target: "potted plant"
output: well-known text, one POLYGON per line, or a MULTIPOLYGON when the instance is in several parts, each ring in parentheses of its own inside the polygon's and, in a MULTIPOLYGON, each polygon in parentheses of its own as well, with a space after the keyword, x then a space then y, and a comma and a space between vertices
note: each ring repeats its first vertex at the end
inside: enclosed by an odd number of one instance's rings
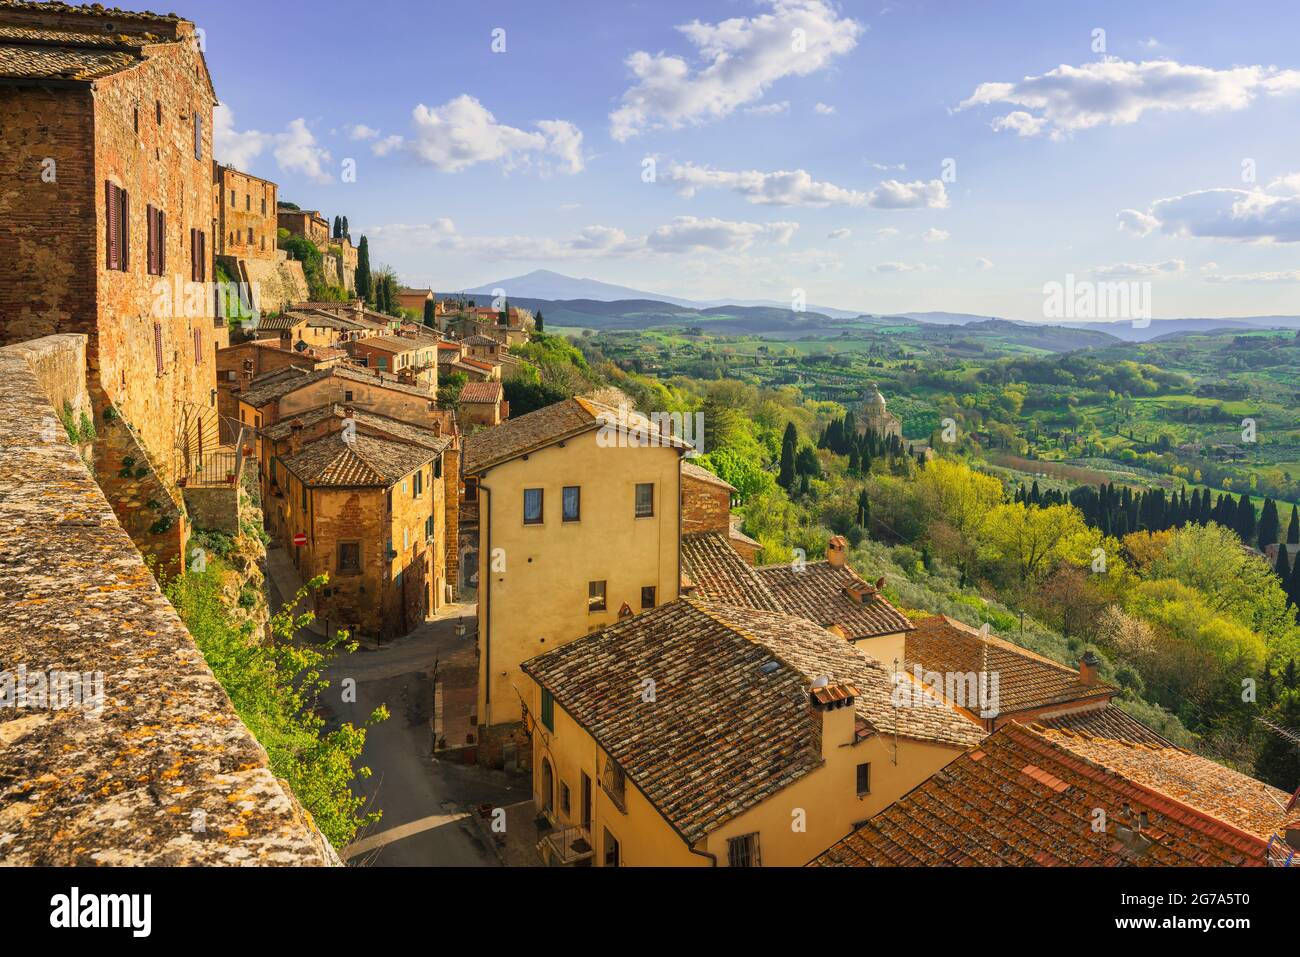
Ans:
POLYGON ((236 474, 232 469, 226 473, 226 480, 228 484, 234 484, 236 479, 236 474))

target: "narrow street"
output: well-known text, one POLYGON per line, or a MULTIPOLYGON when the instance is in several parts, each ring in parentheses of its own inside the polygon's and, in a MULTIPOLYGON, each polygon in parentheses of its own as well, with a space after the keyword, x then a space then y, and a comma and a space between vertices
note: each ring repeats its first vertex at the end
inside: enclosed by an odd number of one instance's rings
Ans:
MULTIPOLYGON (((367 798, 367 810, 381 810, 381 821, 358 832, 351 845, 338 851, 348 866, 501 866, 502 856, 485 841, 486 827, 470 818, 478 806, 510 807, 530 798, 527 780, 494 771, 434 759, 431 754, 434 699, 433 677, 439 661, 465 657, 467 643, 472 642, 474 605, 464 605, 459 612, 471 621, 465 637, 457 637, 457 614, 427 622, 411 633, 379 648, 364 646, 339 658, 326 672, 331 684, 323 701, 331 727, 348 720, 360 726, 378 705, 387 705, 389 719, 369 729, 360 764, 371 769, 371 777, 358 779, 353 787, 367 798), (355 683, 355 701, 343 701, 348 679, 355 683)), ((272 613, 277 612, 299 583, 288 557, 272 549, 268 582, 272 613)), ((302 633, 298 640, 319 640, 319 636, 302 633)))

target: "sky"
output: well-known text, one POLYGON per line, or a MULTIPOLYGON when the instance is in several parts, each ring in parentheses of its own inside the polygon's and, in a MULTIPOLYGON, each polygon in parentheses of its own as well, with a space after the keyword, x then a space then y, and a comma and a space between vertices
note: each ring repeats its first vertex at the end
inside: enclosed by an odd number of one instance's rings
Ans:
MULTIPOLYGON (((684 298, 797 301, 875 313, 942 310, 1027 320, 1049 317, 1049 284, 1138 283, 1156 317, 1300 314, 1300 11, 1293 2, 941 2, 937 0, 700 0, 696 2, 475 2, 174 0, 173 9, 201 26, 220 105, 215 119, 217 159, 281 183, 281 199, 347 217, 353 238, 369 236, 372 263, 391 265, 405 283, 448 291, 470 288, 541 268, 684 298)), ((1069 318, 1109 318, 1079 302, 1069 318)))

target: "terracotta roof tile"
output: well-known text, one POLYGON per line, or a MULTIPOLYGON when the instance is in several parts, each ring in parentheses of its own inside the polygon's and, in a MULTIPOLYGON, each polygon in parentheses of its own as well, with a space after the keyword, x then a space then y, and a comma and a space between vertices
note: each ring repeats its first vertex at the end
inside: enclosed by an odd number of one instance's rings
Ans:
POLYGON ((811 863, 820 866, 933 866, 944 865, 1083 866, 1262 865, 1268 835, 1281 821, 1286 794, 1181 749, 1116 741, 1010 723, 831 847, 811 863), (1096 808, 1104 812, 1105 830, 1094 830, 1096 808), (1142 813, 1147 821, 1136 834, 1142 813))
POLYGON ((287 469, 308 485, 341 487, 390 486, 415 469, 431 460, 436 454, 432 449, 403 442, 378 438, 358 431, 351 440, 345 440, 341 432, 337 432, 308 443, 298 453, 282 459, 287 469))
POLYGON ((726 536, 719 532, 702 532, 681 535, 680 552, 682 568, 694 590, 691 595, 710 601, 770 611, 784 610, 767 585, 739 555, 729 543, 726 536))
POLYGON ((459 401, 463 403, 485 403, 494 404, 500 402, 503 397, 503 387, 501 382, 493 380, 481 382, 470 381, 465 384, 459 396, 459 401))
MULTIPOLYGON (((892 719, 890 675, 850 644, 808 621, 787 615, 681 599, 580 638, 523 664, 523 670, 551 692, 561 707, 592 735, 606 753, 689 844, 748 809, 775 794, 821 765, 821 715, 812 708, 808 697, 814 680, 823 674, 860 692, 854 706, 864 723, 892 719), (642 681, 647 677, 656 681, 653 703, 642 700, 642 681)), ((962 746, 977 742, 980 731, 943 706, 909 710, 899 721, 910 735, 962 746)))
POLYGON ((919 665, 924 672, 996 674, 998 682, 998 711, 1003 715, 1050 705, 1109 697, 1117 694, 1119 689, 1105 684, 1083 684, 1078 671, 993 635, 985 635, 958 621, 941 615, 920 620, 906 638, 905 655, 907 670, 919 665))
POLYGON ((715 474, 687 460, 682 461, 682 476, 727 489, 732 492, 737 491, 734 487, 715 474))
POLYGON ((914 625, 848 565, 835 566, 826 561, 804 562, 799 568, 790 563, 760 567, 755 571, 767 584, 785 611, 806 617, 826 627, 838 625, 851 640, 910 631, 914 625), (849 597, 845 588, 852 588, 865 597, 861 602, 849 597))

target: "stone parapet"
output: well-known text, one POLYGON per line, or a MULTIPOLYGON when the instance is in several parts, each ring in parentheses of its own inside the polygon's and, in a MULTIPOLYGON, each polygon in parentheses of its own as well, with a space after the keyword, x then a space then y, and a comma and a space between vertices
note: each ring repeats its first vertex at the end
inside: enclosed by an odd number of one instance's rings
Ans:
POLYGON ((266 754, 237 716, 228 698, 66 436, 47 391, 74 407, 85 401, 85 336, 64 334, 0 349, 0 405, 6 412, 0 435, 0 862, 12 865, 325 865, 338 858, 283 782, 272 774, 266 754), (40 701, 42 675, 64 692, 40 701), (19 705, 18 678, 28 698, 19 705))

